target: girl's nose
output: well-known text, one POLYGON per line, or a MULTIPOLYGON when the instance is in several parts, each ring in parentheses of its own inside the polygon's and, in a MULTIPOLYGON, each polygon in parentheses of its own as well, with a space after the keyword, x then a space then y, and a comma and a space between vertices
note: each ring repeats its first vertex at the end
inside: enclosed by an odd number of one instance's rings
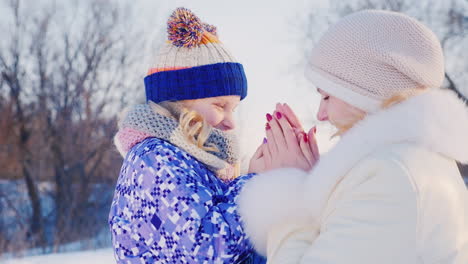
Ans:
POLYGON ((220 129, 224 131, 233 130, 235 128, 235 124, 234 120, 232 116, 226 116, 224 120, 222 121, 220 129))

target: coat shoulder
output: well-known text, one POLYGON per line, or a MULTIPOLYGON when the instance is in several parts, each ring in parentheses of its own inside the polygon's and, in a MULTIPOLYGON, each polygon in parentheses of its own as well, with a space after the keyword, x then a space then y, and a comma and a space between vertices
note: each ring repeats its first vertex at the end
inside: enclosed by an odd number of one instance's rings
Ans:
POLYGON ((147 138, 141 142, 136 145, 130 150, 125 159, 128 162, 132 162, 139 161, 145 163, 149 166, 159 163, 166 166, 185 167, 181 165, 191 165, 187 167, 198 169, 202 169, 206 170, 202 164, 188 153, 184 150, 173 144, 164 140, 157 138, 147 138))
POLYGON ((387 180, 396 183, 397 177, 404 181, 410 178, 410 172, 408 166, 408 161, 406 158, 408 152, 415 151, 416 147, 406 144, 399 144, 379 148, 358 162, 352 167, 343 181, 346 182, 348 181, 357 185, 367 181, 376 180, 373 178, 379 178, 382 180, 387 180))

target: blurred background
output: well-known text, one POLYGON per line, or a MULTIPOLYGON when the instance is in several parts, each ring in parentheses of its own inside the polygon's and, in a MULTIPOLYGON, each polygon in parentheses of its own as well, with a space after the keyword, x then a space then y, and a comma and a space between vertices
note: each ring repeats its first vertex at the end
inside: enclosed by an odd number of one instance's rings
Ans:
MULTIPOLYGON (((217 27, 220 38, 245 68, 249 84, 249 95, 241 104, 237 112, 237 132, 240 136, 244 165, 262 140, 266 113, 273 110, 277 102, 289 103, 307 128, 318 124, 318 139, 320 150, 325 153, 334 143, 330 138, 334 130, 327 125, 318 123, 315 117, 319 96, 303 76, 308 51, 328 27, 340 18, 354 11, 370 8, 392 10, 406 13, 420 20, 434 30, 440 39, 446 56, 446 77, 444 88, 452 90, 466 101, 468 91, 468 0, 291 0, 285 1, 131 0, 0 0, 0 149, 0 263, 113 263, 107 217, 122 159, 113 145, 113 136, 116 132, 118 116, 125 107, 145 101, 143 79, 155 56, 159 46, 166 38, 165 23, 172 10, 181 6, 191 9, 204 21, 217 27)), ((468 178, 468 167, 459 165, 462 172, 468 178)))

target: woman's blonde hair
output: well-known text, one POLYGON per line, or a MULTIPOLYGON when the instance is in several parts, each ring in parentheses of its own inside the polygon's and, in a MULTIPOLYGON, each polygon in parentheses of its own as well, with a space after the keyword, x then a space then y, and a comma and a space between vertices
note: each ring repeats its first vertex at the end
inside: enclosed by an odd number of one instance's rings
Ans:
MULTIPOLYGON (((409 98, 418 94, 420 94, 424 92, 424 90, 420 89, 422 90, 415 90, 417 91, 412 90, 400 93, 397 94, 383 101, 381 105, 381 109, 386 109, 397 104, 407 100, 409 98)), ((358 122, 365 118, 366 115, 367 114, 359 111, 356 111, 351 114, 352 118, 346 124, 342 125, 338 125, 338 132, 333 135, 332 137, 338 136, 343 134, 350 129, 358 122)), ((352 111, 354 110, 349 110, 352 111)))

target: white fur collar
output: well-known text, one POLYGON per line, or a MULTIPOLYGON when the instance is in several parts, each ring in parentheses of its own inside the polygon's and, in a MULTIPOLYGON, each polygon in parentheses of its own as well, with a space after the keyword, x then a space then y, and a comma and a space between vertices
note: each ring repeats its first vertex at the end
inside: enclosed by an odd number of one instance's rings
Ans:
POLYGON ((468 108, 452 91, 437 89, 411 98, 388 109, 382 110, 368 116, 347 132, 330 152, 323 156, 306 181, 307 190, 305 200, 310 206, 310 213, 314 218, 320 215, 332 189, 354 165, 377 149, 387 145, 406 142, 415 144, 446 156, 451 159, 464 163, 468 163, 468 108), (316 183, 320 178, 320 184, 316 183))
POLYGON ((468 163, 468 108, 452 91, 437 89, 411 98, 390 108, 369 115, 346 133, 332 150, 322 156, 319 162, 310 173, 289 169, 273 171, 259 175, 247 183, 240 196, 239 201, 240 212, 244 220, 246 229, 258 251, 262 254, 266 254, 266 240, 268 231, 272 226, 306 217, 311 221, 320 216, 334 187, 347 173, 354 165, 380 147, 392 144, 408 142, 415 144, 441 154, 451 159, 464 163, 468 163), (303 196, 295 202, 291 200, 299 194, 303 196), (304 208, 307 204, 306 212, 299 210, 304 208), (269 203, 276 200, 273 206, 269 203), (277 196, 282 196, 284 202, 277 196), (296 202, 302 199, 302 203, 296 202))

